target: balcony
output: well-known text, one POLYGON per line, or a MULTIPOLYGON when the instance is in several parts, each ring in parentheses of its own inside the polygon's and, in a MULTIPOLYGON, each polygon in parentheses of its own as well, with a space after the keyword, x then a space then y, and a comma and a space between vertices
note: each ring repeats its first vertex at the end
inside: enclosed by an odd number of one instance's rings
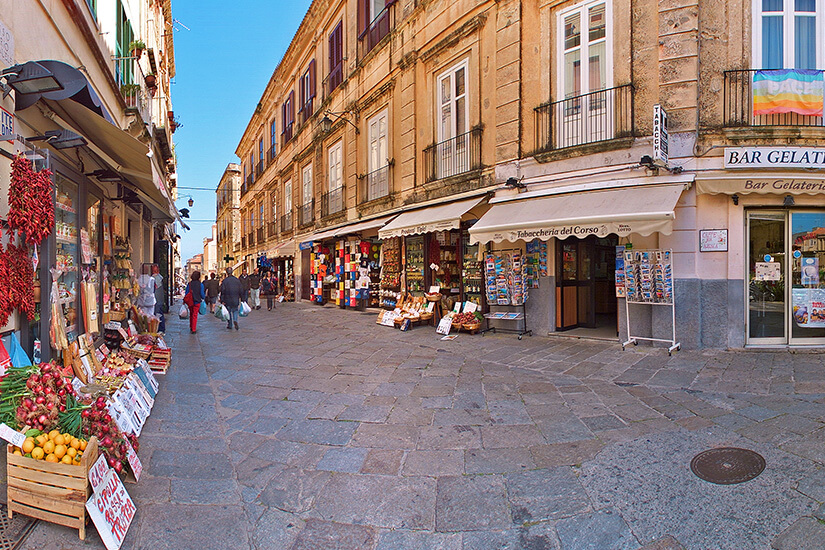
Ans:
POLYGON ((358 182, 358 205, 384 197, 388 196, 390 192, 390 172, 391 164, 385 166, 359 177, 358 182))
POLYGON ((314 113, 314 102, 312 98, 311 98, 302 106, 298 113, 302 124, 307 123, 314 113))
POLYGON ((255 177, 256 179, 260 178, 263 174, 264 168, 264 162, 262 158, 257 164, 255 168, 255 177))
POLYGON ((290 212, 280 217, 280 229, 281 233, 291 232, 293 229, 292 213, 290 212))
POLYGON ((269 222, 267 225, 268 233, 267 237, 268 236, 269 238, 277 236, 278 232, 278 226, 277 222, 269 222))
MULTIPOLYGON (((729 127, 739 127, 820 126, 824 125, 822 115, 805 115, 793 112, 762 114, 754 113, 753 94, 753 84, 756 73, 763 71, 756 69, 747 69, 745 70, 732 70, 724 72, 724 126, 729 127)), ((764 71, 768 73, 773 71, 764 71)))
POLYGON ((323 92, 322 102, 333 93, 333 91, 341 85, 343 81, 343 61, 325 77, 322 82, 322 94, 323 92))
POLYGON ((634 135, 633 117, 634 113, 633 94, 633 86, 628 84, 612 88, 593 92, 541 105, 535 109, 536 123, 536 153, 610 140, 634 135))
POLYGON ((156 85, 151 87, 147 85, 147 79, 135 58, 130 57, 116 58, 115 71, 115 77, 126 105, 126 112, 140 115, 144 123, 148 124, 152 122, 153 98, 157 89, 156 85))
MULTIPOLYGON (((269 150, 268 151, 268 160, 269 164, 271 164, 275 161, 277 153, 275 144, 273 141, 273 143, 269 150)), ((274 141, 274 137, 273 135, 273 139, 274 141)))
POLYGON ((241 239, 241 248, 246 248, 247 244, 247 240, 245 236, 244 235, 241 239))
POLYGON ((363 60, 366 55, 395 27, 394 3, 382 9, 373 20, 367 29, 359 36, 358 47, 358 60, 363 60))
POLYGON ((430 182, 449 177, 454 176, 481 168, 481 144, 482 128, 477 128, 468 132, 425 148, 424 153, 424 167, 426 182, 430 182))
POLYGON ((257 234, 257 241, 258 243, 262 243, 264 242, 266 237, 265 232, 265 227, 261 226, 261 227, 257 228, 256 232, 257 234))
POLYGON ((321 195, 321 217, 324 218, 338 213, 344 210, 344 187, 339 187, 321 195))
POLYGON ((255 233, 254 231, 250 231, 247 235, 246 239, 247 241, 247 245, 252 248, 255 244, 255 233))
POLYGON ((314 220, 314 199, 309 201, 309 202, 298 207, 298 227, 304 227, 309 226, 314 220))
POLYGON ((282 137, 282 147, 285 147, 287 143, 292 140, 293 136, 293 123, 291 123, 285 127, 281 135, 282 137))

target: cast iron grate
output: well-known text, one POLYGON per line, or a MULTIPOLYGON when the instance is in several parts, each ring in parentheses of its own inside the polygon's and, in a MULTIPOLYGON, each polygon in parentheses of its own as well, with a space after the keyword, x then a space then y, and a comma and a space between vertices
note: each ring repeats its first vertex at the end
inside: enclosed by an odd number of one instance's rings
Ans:
POLYGON ((8 512, 6 503, 0 503, 0 550, 14 550, 18 548, 38 521, 18 513, 11 519, 8 518, 8 512))
POLYGON ((754 479, 764 471, 766 463, 763 457, 756 452, 746 449, 726 447, 704 451, 695 456, 691 462, 691 469, 695 475, 704 480, 712 483, 724 485, 741 483, 754 479))

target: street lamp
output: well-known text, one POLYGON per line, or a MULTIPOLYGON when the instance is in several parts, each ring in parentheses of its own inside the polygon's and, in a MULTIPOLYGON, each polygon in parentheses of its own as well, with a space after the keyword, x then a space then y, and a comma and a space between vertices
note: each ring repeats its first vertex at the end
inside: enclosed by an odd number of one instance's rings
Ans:
POLYGON ((64 130, 53 130, 47 131, 44 135, 31 137, 26 139, 28 141, 44 141, 54 148, 59 150, 64 149, 80 147, 87 144, 86 138, 72 131, 63 129, 64 130))
POLYGON ((10 89, 14 89, 17 93, 25 95, 27 94, 42 93, 64 89, 64 86, 58 81, 53 72, 33 60, 22 64, 18 64, 0 71, 0 77, 5 78, 6 82, 2 87, 4 92, 4 97, 10 93, 10 89))
POLYGON ((342 120, 347 123, 351 125, 355 130, 356 134, 360 134, 360 131, 358 127, 344 115, 349 114, 349 112, 336 113, 328 110, 324 113, 324 117, 320 122, 322 131, 327 134, 331 129, 332 125, 334 121, 328 117, 330 115, 334 116, 336 120, 342 120))

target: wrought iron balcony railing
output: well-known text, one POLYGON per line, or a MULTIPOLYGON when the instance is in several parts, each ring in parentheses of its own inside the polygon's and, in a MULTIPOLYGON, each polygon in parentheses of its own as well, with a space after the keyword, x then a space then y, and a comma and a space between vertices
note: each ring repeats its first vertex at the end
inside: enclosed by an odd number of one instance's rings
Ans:
POLYGON ((273 237, 277 236, 278 230, 278 226, 277 222, 270 222, 267 224, 268 232, 268 237, 273 237))
POLYGON ((358 178, 358 190, 357 197, 359 205, 380 198, 390 195, 391 173, 390 171, 391 165, 388 164, 358 178))
POLYGON ((822 115, 806 115, 795 112, 769 113, 754 109, 754 95, 753 84, 758 72, 770 76, 771 70, 746 69, 724 71, 724 92, 723 107, 724 125, 730 127, 761 126, 824 126, 825 122, 822 115))
POLYGON ((344 187, 339 187, 321 195, 321 218, 326 217, 340 212, 344 210, 344 187))
POLYGON ((255 178, 257 179, 261 177, 263 173, 264 169, 264 162, 262 158, 258 163, 257 163, 255 171, 255 178))
POLYGON ((314 198, 308 202, 298 207, 298 227, 305 227, 311 224, 314 220, 314 198))
POLYGON ((261 227, 257 228, 256 232, 257 236, 257 242, 259 243, 263 243, 265 239, 265 227, 261 226, 261 227))
POLYGON ((424 166, 426 182, 431 182, 436 180, 453 176, 481 168, 481 144, 482 128, 477 128, 468 132, 425 148, 424 153, 424 166))
POLYGON ((288 212, 280 217, 280 229, 281 233, 291 232, 293 229, 292 213, 288 212))
POLYGON ((633 88, 631 84, 610 88, 543 104, 535 109, 537 152, 547 151, 609 140, 634 135, 633 114, 634 116, 633 88))
POLYGON ((291 123, 285 127, 281 135, 282 137, 282 147, 284 147, 288 142, 292 140, 293 136, 293 127, 295 126, 291 123))

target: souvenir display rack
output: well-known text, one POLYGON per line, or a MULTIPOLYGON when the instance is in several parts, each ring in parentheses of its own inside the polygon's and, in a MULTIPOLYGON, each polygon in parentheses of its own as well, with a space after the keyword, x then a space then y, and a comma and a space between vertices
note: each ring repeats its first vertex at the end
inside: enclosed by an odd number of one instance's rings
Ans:
POLYGON ((680 343, 676 341, 676 335, 675 331, 676 323, 674 297, 674 283, 672 269, 672 250, 642 250, 626 249, 624 253, 624 280, 626 300, 625 300, 627 320, 627 340, 621 345, 624 350, 628 344, 635 344, 640 340, 669 343, 668 352, 670 356, 674 350, 680 350, 680 343), (671 319, 672 339, 667 339, 638 336, 632 335, 632 321, 630 304, 657 306, 663 306, 671 308, 671 319))
POLYGON ((407 290, 415 296, 423 296, 425 289, 425 280, 424 276, 425 262, 425 236, 406 237, 406 278, 407 290))
POLYGON ((380 286, 378 294, 380 298, 380 306, 389 309, 394 309, 402 299, 401 288, 401 239, 396 237, 383 241, 381 249, 380 274, 380 286))
POLYGON ((482 307, 482 298, 484 291, 485 284, 484 277, 484 262, 480 261, 478 257, 479 251, 479 244, 473 245, 469 244, 469 233, 465 230, 463 236, 463 262, 462 267, 463 273, 464 295, 464 300, 474 303, 480 308, 482 307))
POLYGON ((528 296, 523 270, 523 257, 521 249, 505 249, 487 253, 485 257, 486 293, 489 306, 514 307, 521 310, 512 312, 491 312, 484 315, 488 326, 481 334, 489 331, 515 333, 520 341, 525 334, 532 336, 532 330, 527 329, 526 303, 528 296), (490 321, 521 322, 521 328, 510 329, 490 326, 490 321))

